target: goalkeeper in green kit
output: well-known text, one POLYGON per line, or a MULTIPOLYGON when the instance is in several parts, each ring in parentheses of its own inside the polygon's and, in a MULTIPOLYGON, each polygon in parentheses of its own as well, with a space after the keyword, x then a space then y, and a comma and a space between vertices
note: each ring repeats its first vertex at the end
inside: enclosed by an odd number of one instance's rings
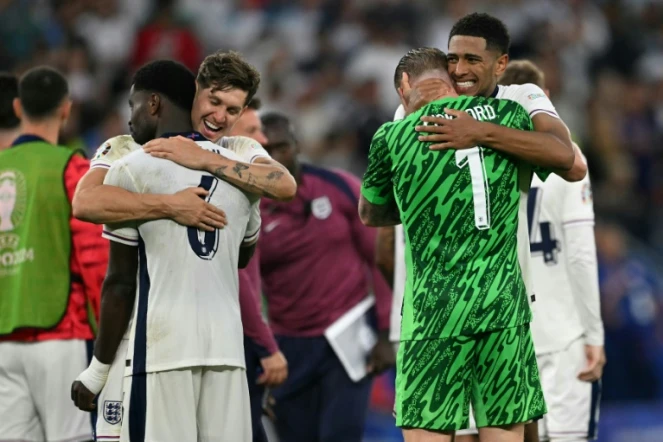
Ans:
POLYGON ((412 84, 436 77, 449 85, 437 99, 418 110, 408 108, 408 98, 399 87, 401 100, 409 116, 402 120, 384 124, 373 137, 359 205, 360 218, 369 227, 403 224, 406 241, 405 255, 407 276, 402 315, 401 337, 397 362, 396 407, 397 425, 404 429, 405 442, 428 441, 450 441, 454 431, 468 426, 470 402, 479 426, 493 431, 484 432, 488 440, 497 442, 522 440, 524 423, 541 417, 546 412, 529 325, 531 314, 525 281, 528 276, 520 266, 530 258, 526 219, 527 197, 533 172, 545 180, 548 173, 496 150, 479 146, 468 149, 432 151, 429 143, 419 141, 415 129, 423 115, 448 117, 444 109, 463 110, 476 119, 521 130, 533 130, 533 124, 526 110, 514 101, 457 95, 448 76, 446 56, 438 49, 422 48, 407 52, 396 69, 395 82, 398 88, 404 73, 412 84))

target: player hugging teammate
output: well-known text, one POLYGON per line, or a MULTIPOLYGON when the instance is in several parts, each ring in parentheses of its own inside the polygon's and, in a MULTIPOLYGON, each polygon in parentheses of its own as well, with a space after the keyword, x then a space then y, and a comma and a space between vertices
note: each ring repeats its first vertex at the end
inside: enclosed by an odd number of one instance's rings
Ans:
MULTIPOLYGON (((545 395, 554 399, 541 425, 541 437, 552 440, 585 440, 595 438, 598 401, 598 382, 604 362, 593 240, 591 198, 579 205, 580 187, 589 193, 585 162, 538 81, 496 84, 507 67, 509 36, 502 22, 486 14, 470 14, 457 22, 450 33, 448 57, 430 48, 412 51, 402 59, 394 81, 404 104, 395 115, 396 121, 416 111, 400 124, 386 124, 375 136, 371 150, 370 165, 364 180, 363 220, 372 225, 387 226, 402 223, 396 230, 383 226, 377 251, 385 273, 395 273, 391 336, 399 345, 396 412, 399 426, 403 428, 406 441, 449 440, 451 434, 477 434, 476 427, 468 431, 468 403, 472 404, 481 440, 523 441, 524 424, 543 415, 539 370, 545 395), (475 303, 493 304, 489 323, 503 334, 510 330, 498 322, 507 305, 521 305, 526 295, 517 290, 522 280, 532 301, 544 298, 545 311, 563 315, 569 326, 563 337, 534 302, 534 348, 527 331, 519 351, 512 352, 486 329, 475 303), (520 193, 515 222, 519 272, 492 286, 514 294, 509 304, 495 304, 490 293, 489 278, 509 273, 490 271, 491 262, 505 262, 496 252, 489 260, 480 261, 490 246, 490 234, 506 234, 506 229, 497 229, 507 214, 504 198, 516 185, 520 193), (438 100, 456 94, 495 97, 496 110, 506 102, 515 103, 531 121, 534 132, 513 130, 481 122, 466 113, 456 111, 453 103, 438 100), (496 188, 505 173, 490 162, 502 152, 520 169, 517 181, 501 189, 496 188), (553 306, 562 301, 547 292, 566 280, 575 282, 564 284, 565 307, 553 306), (531 175, 522 168, 528 163, 534 165, 535 179, 528 199, 531 175), (434 116, 441 106, 454 119, 434 116), (473 194, 473 204, 463 211, 462 201, 473 194), (523 366, 536 379, 516 374, 523 366), (454 279, 465 269, 471 270, 466 279, 454 279), (555 175, 545 180, 550 171, 575 184, 567 184, 555 175), (476 231, 467 230, 473 212, 476 231), (442 187, 448 190, 436 200, 436 191, 442 187), (500 355, 489 355, 493 348, 500 348, 500 355), (506 370, 510 373, 501 381, 498 376, 506 370), (569 390, 562 400, 556 392, 569 390), (567 250, 564 260, 558 258, 561 250, 567 250), (544 335, 557 334, 547 342, 544 335), (438 344, 424 342, 436 337, 438 344), (463 245, 454 249, 454 240, 463 245), (555 238, 552 232, 564 233, 555 238)), ((536 422, 527 428, 527 441, 538 441, 536 422)), ((521 77, 515 64, 509 75, 521 77)), ((511 243, 504 236, 503 247, 511 243)))

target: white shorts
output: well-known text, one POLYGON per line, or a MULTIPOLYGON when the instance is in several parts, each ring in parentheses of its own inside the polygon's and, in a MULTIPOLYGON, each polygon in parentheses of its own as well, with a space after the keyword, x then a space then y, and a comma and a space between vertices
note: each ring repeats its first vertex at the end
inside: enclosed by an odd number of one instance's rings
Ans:
POLYGON ((38 342, 0 342, 0 441, 69 442, 92 440, 92 427, 90 414, 78 409, 71 399, 71 386, 76 377, 89 365, 85 340, 49 340, 38 342))
POLYGON ((252 442, 252 430, 249 394, 245 369, 233 367, 196 367, 191 368, 129 376, 125 378, 124 391, 124 415, 120 441, 141 440, 168 442, 196 441, 201 442, 252 442))
MULTIPOLYGON (((596 440, 598 427, 600 394, 600 382, 589 383, 578 380, 577 375, 585 366, 584 340, 580 338, 574 341, 565 349, 559 352, 538 355, 537 360, 543 390, 548 412, 539 422, 539 437, 541 441, 588 440, 596 440)), ((470 413, 470 429, 456 431, 457 435, 479 434, 473 417, 470 413)))
POLYGON ((96 436, 98 441, 119 441, 121 435, 123 391, 126 360, 128 343, 128 339, 123 339, 118 348, 115 358, 112 363, 105 386, 99 394, 97 403, 98 411, 96 425, 96 436))

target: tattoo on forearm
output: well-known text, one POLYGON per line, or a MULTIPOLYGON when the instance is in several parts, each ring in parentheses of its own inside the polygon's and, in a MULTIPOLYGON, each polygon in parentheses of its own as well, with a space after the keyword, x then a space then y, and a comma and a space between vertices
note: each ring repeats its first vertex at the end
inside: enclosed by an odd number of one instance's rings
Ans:
POLYGON ((228 167, 224 165, 219 167, 214 171, 214 175, 218 177, 219 178, 223 178, 226 176, 225 171, 227 168, 228 167))
POLYGON ((268 179, 266 180, 277 180, 283 176, 285 172, 281 171, 273 171, 268 174, 266 178, 268 179))
POLYGON ((240 187, 246 191, 273 199, 277 197, 272 191, 276 184, 275 182, 284 175, 284 171, 273 171, 265 175, 256 175, 250 172, 246 173, 241 173, 251 169, 247 165, 241 163, 237 163, 231 168, 235 175, 227 175, 228 165, 221 166, 214 170, 214 175, 219 178, 229 182, 240 187))
POLYGON ((234 166, 233 170, 241 179, 242 175, 242 171, 248 169, 249 167, 240 163, 236 163, 235 168, 234 166))

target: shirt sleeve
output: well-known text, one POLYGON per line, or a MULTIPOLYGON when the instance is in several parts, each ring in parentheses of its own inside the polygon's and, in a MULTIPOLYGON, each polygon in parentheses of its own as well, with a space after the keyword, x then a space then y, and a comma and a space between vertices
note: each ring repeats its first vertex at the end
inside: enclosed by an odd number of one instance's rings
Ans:
POLYGON ((222 146, 235 153, 241 158, 243 162, 252 163, 259 158, 267 158, 271 159, 271 157, 261 144, 251 138, 242 136, 235 136, 231 137, 225 137, 220 139, 219 144, 222 146))
POLYGON ((570 283, 575 300, 585 332, 585 340, 586 344, 598 346, 604 345, 604 330, 601 316, 597 258, 593 224, 582 223, 580 224, 566 224, 565 229, 565 243, 570 283))
POLYGON ((586 334, 586 343, 592 345, 604 345, 604 333, 600 309, 600 294, 599 290, 597 257, 594 232, 594 212, 590 178, 587 174, 584 179, 578 182, 570 183, 564 183, 565 187, 562 218, 564 229, 567 264, 570 282, 574 296, 586 334))
POLYGON ((279 349, 272 331, 262 315, 262 310, 260 300, 260 292, 259 281, 255 281, 252 275, 259 272, 259 256, 255 256, 260 252, 256 249, 256 253, 253 257, 246 268, 239 271, 239 297, 241 316, 244 331, 244 335, 253 340, 260 348, 260 357, 263 358, 276 353, 279 349))
MULTIPOLYGON (((136 223, 131 222, 109 225, 104 225, 102 236, 107 239, 116 242, 130 246, 138 246, 139 233, 136 223)), ((104 184, 119 187, 134 193, 139 193, 139 187, 124 161, 120 160, 115 162, 110 168, 104 180, 104 184)))
POLYGON ((256 200, 256 201, 252 203, 250 210, 250 214, 245 236, 243 242, 244 246, 248 245, 252 245, 258 241, 261 225, 260 204, 260 200, 256 200))
MULTIPOLYGON (((72 216, 70 220, 70 226, 72 234, 72 251, 74 259, 78 262, 86 298, 93 310, 96 318, 99 318, 101 288, 107 269, 109 253, 109 246, 107 241, 101 237, 101 226, 76 219, 72 216)), ((73 155, 64 173, 65 186, 68 198, 71 204, 78 183, 88 170, 90 165, 89 161, 81 156, 73 155)))
POLYGON ((99 168, 103 168, 107 169, 111 167, 114 162, 124 157, 130 153, 140 148, 140 145, 137 144, 130 135, 120 135, 106 140, 97 150, 90 164, 90 169, 99 168))
POLYGON ((374 136, 370 147, 367 170, 364 175, 361 190, 361 194, 369 203, 377 205, 385 205, 394 199, 391 169, 391 164, 386 134, 386 130, 389 124, 394 123, 387 123, 380 128, 374 136))
POLYGON ((526 83, 528 84, 507 86, 509 88, 513 88, 513 90, 505 94, 503 98, 512 100, 517 102, 527 110, 530 118, 531 118, 540 113, 544 113, 556 118, 559 118, 558 114, 554 106, 546 94, 541 88, 531 83, 526 83))
POLYGON ((562 222, 565 226, 585 224, 590 225, 594 225, 595 215, 594 216, 592 189, 589 174, 587 174, 584 179, 578 182, 568 183, 564 201, 562 222))
MULTIPOLYGON (((355 203, 346 210, 350 219, 351 230, 354 243, 367 266, 370 272, 372 287, 376 302, 377 322, 377 326, 379 330, 389 330, 390 326, 390 316, 392 300, 392 292, 387 282, 378 267, 375 258, 377 232, 377 228, 367 227, 361 222, 355 203)), ((361 185, 357 178, 347 173, 340 173, 358 200, 361 185)))

